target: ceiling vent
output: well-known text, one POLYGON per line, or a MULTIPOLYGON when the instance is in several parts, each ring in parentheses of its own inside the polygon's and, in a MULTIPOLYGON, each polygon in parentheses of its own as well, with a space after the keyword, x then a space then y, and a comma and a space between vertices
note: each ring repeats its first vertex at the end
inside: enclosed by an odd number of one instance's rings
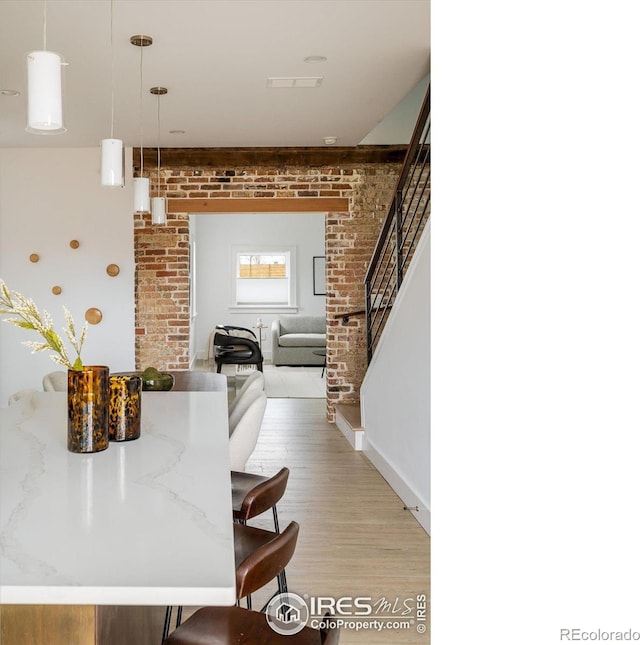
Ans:
POLYGON ((274 88, 305 88, 318 87, 321 83, 324 77, 271 77, 267 79, 267 87, 274 88))

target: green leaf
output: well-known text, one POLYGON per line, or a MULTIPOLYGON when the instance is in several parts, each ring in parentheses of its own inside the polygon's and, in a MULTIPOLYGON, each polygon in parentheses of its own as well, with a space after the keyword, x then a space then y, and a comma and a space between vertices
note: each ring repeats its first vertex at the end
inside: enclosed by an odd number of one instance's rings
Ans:
POLYGON ((83 368, 83 364, 80 358, 78 356, 73 364, 72 369, 75 371, 81 371, 83 368))
POLYGON ((31 323, 24 321, 16 319, 12 319, 12 320, 6 322, 10 322, 15 325, 22 328, 32 330, 34 329, 34 325, 31 323))

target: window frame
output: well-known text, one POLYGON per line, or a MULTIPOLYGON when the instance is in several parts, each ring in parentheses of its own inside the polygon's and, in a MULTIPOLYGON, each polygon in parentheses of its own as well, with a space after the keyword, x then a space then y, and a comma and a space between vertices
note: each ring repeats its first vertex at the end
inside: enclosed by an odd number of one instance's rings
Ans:
POLYGON ((265 312, 280 313, 294 313, 298 312, 297 299, 297 262, 296 253, 298 248, 294 245, 233 245, 231 249, 230 265, 231 283, 231 302, 229 306, 229 311, 234 312, 257 313, 265 312), (262 304, 258 303, 238 304, 237 294, 238 266, 240 255, 283 255, 288 256, 289 274, 289 300, 288 304, 262 304))

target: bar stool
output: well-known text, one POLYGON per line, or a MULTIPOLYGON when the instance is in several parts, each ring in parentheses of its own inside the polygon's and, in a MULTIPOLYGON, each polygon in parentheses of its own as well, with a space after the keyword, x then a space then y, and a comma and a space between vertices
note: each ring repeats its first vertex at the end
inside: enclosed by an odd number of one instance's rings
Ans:
MULTIPOLYGON (((242 524, 272 508, 275 532, 279 534, 279 526, 277 510, 277 503, 284 495, 288 481, 289 469, 284 467, 277 473, 270 477, 239 471, 231 471, 233 519, 242 524)), ((286 574, 284 569, 279 575, 279 588, 283 591, 287 590, 286 574)))
POLYGON ((288 481, 289 469, 284 466, 280 471, 271 477, 240 471, 231 471, 232 503, 234 520, 244 523, 272 508, 275 532, 279 532, 277 509, 277 503, 284 495, 288 481))
POLYGON ((229 408, 228 420, 229 424, 229 430, 230 436, 233 434, 236 428, 253 401, 262 395, 266 397, 266 393, 264 392, 264 388, 250 387, 246 392, 233 401, 229 408))
MULTIPOLYGON (((250 594, 277 578, 279 592, 282 593, 280 574, 293 555, 299 532, 299 525, 293 520, 282 533, 278 533, 240 524, 234 524, 234 548, 236 568, 236 598, 238 602, 245 597, 249 609, 251 609, 250 594)), ((167 606, 163 630, 163 640, 169 635, 172 611, 172 606, 167 606)), ((177 630, 181 624, 182 607, 178 606, 177 611, 177 630)))
MULTIPOLYGON (((233 427, 232 419, 229 420, 230 433, 229 438, 229 460, 231 470, 243 471, 248 460, 254 451, 258 440, 267 404, 267 395, 262 391, 256 391, 244 397, 246 405, 242 404, 241 415, 233 427)), ((240 405, 236 408, 238 412, 240 405)))
POLYGON ((257 370, 255 370, 248 376, 240 389, 237 393, 234 399, 230 402, 228 408, 230 418, 237 405, 242 401, 244 397, 249 395, 252 392, 256 390, 260 391, 264 391, 265 387, 265 381, 263 373, 257 370))
MULTIPOLYGON (((161 645, 339 645, 339 627, 333 625, 327 629, 316 630, 306 626, 296 634, 281 635, 275 632, 266 621, 265 614, 238 607, 205 607, 197 611, 180 627, 176 629, 161 645)), ((331 616, 324 616, 323 624, 331 623, 331 616)))
MULTIPOLYGON (((334 624, 318 631, 304 626, 297 634, 281 635, 275 632, 266 621, 265 614, 237 606, 231 607, 205 607, 198 610, 163 641, 164 645, 337 645, 339 641, 339 628, 334 624)), ((252 593, 269 583, 289 562, 295 549, 295 541, 291 545, 291 539, 285 543, 283 539, 295 524, 295 538, 297 539, 298 525, 293 521, 284 532, 256 551, 237 567, 236 576, 237 594, 239 598, 252 593)), ((327 615, 324 622, 328 622, 331 616, 327 615)))

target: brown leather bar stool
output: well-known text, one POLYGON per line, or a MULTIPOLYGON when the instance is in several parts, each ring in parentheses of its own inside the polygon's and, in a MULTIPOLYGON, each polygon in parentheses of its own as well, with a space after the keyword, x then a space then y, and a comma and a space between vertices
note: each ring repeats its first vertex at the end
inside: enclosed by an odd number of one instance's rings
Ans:
MULTIPOLYGON (((273 515, 275 532, 279 534, 279 526, 277 510, 277 503, 284 495, 288 481, 289 469, 284 467, 277 473, 270 477, 239 471, 231 471, 232 497, 233 516, 235 521, 244 524, 249 520, 271 509, 273 515)), ((287 590, 286 574, 284 570, 279 575, 280 588, 283 592, 287 590)))
MULTIPOLYGON (((279 635, 268 624, 264 613, 254 611, 237 606, 232 607, 206 607, 198 610, 163 641, 164 645, 337 645, 339 641, 339 628, 333 627, 319 631, 306 627, 294 635, 279 635)), ((285 531, 251 553, 236 569, 236 582, 238 599, 250 594, 265 586, 288 564, 293 554, 298 533, 298 525, 293 521, 285 531), (289 534, 288 540, 283 539, 289 534)), ((244 536, 251 540, 250 532, 244 536)), ((239 529, 243 529, 242 525, 236 525, 239 529)))
POLYGON ((275 532, 279 532, 279 528, 277 512, 277 503, 284 495, 288 481, 289 469, 284 467, 277 473, 270 477, 239 471, 231 471, 232 503, 234 520, 244 523, 272 508, 275 532))
MULTIPOLYGON (((240 524, 234 524, 234 548, 236 568, 236 594, 237 602, 246 597, 249 610, 250 608, 250 594, 277 578, 279 592, 282 593, 280 574, 293 555, 299 532, 299 525, 293 520, 282 533, 278 533, 240 524)), ((168 636, 171 622, 172 606, 167 606, 163 631, 163 639, 168 636)), ((178 614, 177 626, 180 627, 182 607, 178 607, 178 614)))
MULTIPOLYGON (((282 543, 289 546, 291 552, 282 549, 283 553, 278 557, 274 556, 269 564, 259 564, 263 569, 270 568, 266 578, 267 582, 277 579, 279 593, 283 593, 287 590, 282 587, 280 575, 287 563, 292 557, 297 539, 299 528, 297 522, 291 522, 283 533, 276 533, 255 527, 238 524, 234 524, 234 546, 236 563, 240 563, 236 569, 237 600, 245 598, 247 602, 247 607, 251 610, 251 593, 257 589, 265 586, 266 582, 257 587, 253 586, 252 578, 258 573, 252 572, 262 555, 260 550, 273 551, 277 548, 282 535, 288 534, 288 541, 283 539, 282 543), (238 572, 241 568, 247 572, 240 576, 238 572)), ((266 571, 261 571, 258 575, 265 575, 266 571)))
MULTIPOLYGON (((238 607, 205 607, 197 611, 165 640, 162 645, 339 645, 339 627, 317 630, 307 627, 295 634, 281 635, 275 632, 266 621, 265 614, 238 607)), ((326 615, 323 622, 329 622, 330 618, 326 615)))

